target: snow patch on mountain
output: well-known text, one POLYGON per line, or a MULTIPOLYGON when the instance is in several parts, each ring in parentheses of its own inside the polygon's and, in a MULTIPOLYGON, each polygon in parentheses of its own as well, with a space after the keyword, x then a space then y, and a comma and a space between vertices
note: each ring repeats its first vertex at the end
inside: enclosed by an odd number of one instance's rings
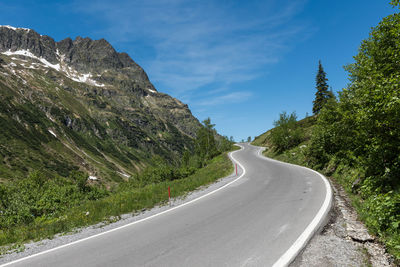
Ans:
POLYGON ((0 25, 0 27, 8 28, 14 30, 22 30, 29 31, 32 29, 25 28, 21 28, 15 27, 8 25, 0 25))
POLYGON ((53 136, 57 138, 57 136, 52 130, 48 129, 49 133, 53 135, 53 136))
POLYGON ((30 57, 38 60, 46 66, 57 70, 58 71, 60 71, 60 64, 52 64, 45 59, 41 57, 38 57, 33 54, 28 50, 21 50, 13 51, 9 50, 1 53, 9 56, 14 55, 20 55, 30 57))
POLYGON ((76 74, 67 73, 67 76, 71 79, 78 82, 85 83, 100 87, 104 87, 106 85, 102 84, 101 84, 96 81, 90 78, 94 76, 90 73, 86 74, 80 74, 76 72, 76 74))
MULTIPOLYGON (((96 81, 90 78, 94 76, 90 73, 82 74, 78 72, 72 68, 63 64, 57 63, 59 64, 53 64, 49 62, 45 59, 41 57, 37 57, 28 50, 21 50, 13 51, 9 50, 1 53, 8 56, 19 55, 33 58, 39 61, 46 67, 52 68, 58 71, 61 71, 65 73, 67 77, 77 82, 84 83, 100 87, 104 87, 105 85, 96 81)), ((60 54, 57 49, 57 55, 61 63, 63 63, 65 56, 60 54)), ((17 65, 14 63, 10 63, 15 67, 17 65)), ((30 66, 27 68, 35 68, 34 66, 30 66)), ((13 57, 12 59, 17 59, 13 57)))

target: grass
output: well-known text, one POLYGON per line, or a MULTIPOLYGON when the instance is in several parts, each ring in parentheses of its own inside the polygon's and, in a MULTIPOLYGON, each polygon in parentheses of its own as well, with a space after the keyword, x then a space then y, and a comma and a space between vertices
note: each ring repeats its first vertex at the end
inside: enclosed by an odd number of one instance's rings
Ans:
MULTIPOLYGON (((164 125, 169 121, 175 121, 174 117, 161 119, 144 109, 139 96, 123 89, 120 83, 116 82, 113 87, 102 90, 86 84, 73 81, 54 70, 42 69, 27 69, 18 64, 22 63, 2 54, 0 58, 7 63, 14 61, 18 62, 16 69, 23 70, 25 74, 15 75, 5 67, 0 75, 0 145, 0 181, 11 182, 26 177, 32 171, 43 170, 50 175, 68 176, 71 171, 79 169, 97 177, 109 187, 121 182, 123 178, 118 172, 135 174, 151 164, 152 157, 158 155, 170 162, 177 163, 184 150, 193 148, 193 140, 176 128, 174 124, 164 125), (17 76, 22 76, 28 84, 24 84, 17 76), (165 132, 165 138, 158 136, 158 132, 165 132), (56 133, 56 138, 50 134, 49 129, 56 133), (104 96, 105 92, 111 92, 109 96, 104 96)), ((195 131, 199 125, 197 120, 189 118, 191 131, 195 131)), ((141 87, 134 81, 121 78, 123 82, 132 82, 132 88, 141 87)), ((112 73, 113 77, 119 73, 112 73)))
MULTIPOLYGON (((267 148, 263 153, 265 156, 285 162, 291 163, 308 167, 317 170, 329 178, 343 187, 351 202, 351 204, 357 212, 359 219, 365 223, 370 233, 379 236, 380 241, 385 243, 388 252, 394 256, 398 265, 400 262, 400 236, 399 231, 393 231, 389 229, 378 231, 376 224, 379 220, 373 210, 369 210, 367 200, 363 199, 359 193, 353 192, 352 187, 357 178, 363 176, 364 170, 349 166, 344 163, 338 158, 332 157, 328 163, 323 166, 313 166, 310 162, 307 153, 311 143, 312 130, 316 122, 315 117, 309 117, 297 122, 297 126, 301 128, 303 133, 303 139, 300 144, 292 148, 279 153, 274 148, 270 140, 270 136, 271 130, 268 131, 255 138, 253 145, 263 146, 267 148)), ((381 209, 386 208, 382 205, 381 209)))
MULTIPOLYGON (((13 228, 0 230, 0 244, 4 247, 19 247, 18 244, 31 240, 39 240, 52 237, 56 234, 61 233, 70 232, 77 228, 95 224, 101 222, 109 223, 119 219, 121 214, 132 213, 145 209, 149 209, 157 205, 162 205, 168 203, 168 185, 171 189, 171 197, 177 197, 186 195, 187 193, 205 185, 212 183, 219 179, 228 175, 233 172, 233 166, 226 153, 216 157, 209 162, 206 167, 197 170, 194 174, 182 179, 151 184, 140 188, 130 187, 125 187, 121 190, 101 199, 93 201, 86 201, 80 205, 72 208, 57 218, 44 220, 39 218, 29 225, 19 225, 13 228)), ((5 251, 3 248, 0 253, 5 251)))

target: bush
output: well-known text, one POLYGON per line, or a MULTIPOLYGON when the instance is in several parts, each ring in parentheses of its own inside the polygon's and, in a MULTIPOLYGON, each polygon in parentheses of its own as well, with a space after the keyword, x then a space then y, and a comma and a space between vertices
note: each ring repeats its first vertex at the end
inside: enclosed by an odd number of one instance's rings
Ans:
POLYGON ((297 126, 296 122, 297 120, 297 116, 295 112, 294 112, 289 115, 285 112, 281 112, 279 120, 275 121, 274 124, 275 128, 271 132, 270 140, 276 151, 279 153, 294 147, 301 143, 303 139, 303 135, 301 129, 297 126))
POLYGON ((57 217, 71 207, 78 205, 83 201, 91 199, 98 199, 103 197, 108 194, 106 190, 95 186, 91 187, 86 184, 87 180, 87 175, 79 172, 74 172, 69 178, 57 177, 48 178, 45 174, 38 172, 33 172, 28 177, 10 185, 0 185, 0 207, 2 216, 0 218, 0 228, 6 228, 21 224, 29 224, 39 218, 48 219, 57 217))
MULTIPOLYGON (((340 159, 340 164, 344 164, 354 169, 363 170, 360 179, 361 188, 359 192, 362 199, 360 208, 367 225, 382 238, 393 249, 397 249, 396 257, 400 259, 399 251, 400 247, 399 229, 400 219, 400 86, 399 78, 400 58, 399 48, 400 44, 398 36, 400 35, 400 13, 396 13, 383 19, 378 26, 372 29, 370 37, 362 42, 358 54, 354 57, 355 63, 348 65, 346 69, 350 75, 350 85, 340 93, 338 102, 325 105, 318 117, 317 124, 314 129, 309 152, 309 158, 313 165, 323 169, 333 158, 340 159)), ((351 179, 346 177, 346 184, 351 179)))
POLYGON ((391 191, 385 194, 378 194, 370 195, 365 201, 363 208, 364 213, 369 215, 365 218, 366 220, 366 224, 377 233, 381 235, 385 235, 385 232, 394 233, 399 232, 400 220, 400 194, 391 191))

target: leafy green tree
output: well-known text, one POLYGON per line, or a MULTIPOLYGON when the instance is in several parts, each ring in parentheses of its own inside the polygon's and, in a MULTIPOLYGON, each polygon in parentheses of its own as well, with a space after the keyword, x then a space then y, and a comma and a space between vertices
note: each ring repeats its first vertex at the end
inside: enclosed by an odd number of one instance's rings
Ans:
POLYGON ((379 188, 385 192, 400 184, 398 177, 400 177, 400 81, 399 77, 400 63, 400 56, 398 52, 400 48, 400 14, 393 14, 383 19, 378 26, 372 29, 370 37, 362 42, 358 54, 354 57, 355 63, 349 65, 345 68, 350 73, 350 85, 340 93, 338 106, 330 107, 325 113, 321 112, 316 129, 319 133, 315 134, 314 145, 322 149, 328 154, 344 156, 349 160, 360 165, 365 171, 366 177, 372 176, 380 179, 379 188))
MULTIPOLYGON (((369 38, 362 42, 352 64, 348 65, 345 69, 349 72, 350 80, 350 85, 340 93, 338 102, 326 104, 320 111, 316 125, 313 131, 311 150, 314 151, 311 160, 322 168, 337 161, 360 171, 359 193, 362 198, 362 211, 365 215, 365 221, 372 231, 383 237, 391 251, 400 259, 399 249, 400 245, 400 121, 400 23, 400 13, 395 13, 384 18, 378 25, 371 30, 369 38)), ((390 2, 394 6, 400 6, 400 0, 390 2)), ((352 184, 352 177, 346 177, 348 183, 352 184)))
POLYGON ((326 77, 326 73, 323 68, 321 61, 319 61, 319 65, 318 72, 316 76, 316 87, 317 91, 315 94, 315 99, 313 102, 313 112, 314 114, 318 114, 327 101, 328 99, 333 98, 333 93, 327 89, 329 89, 329 87, 327 83, 328 79, 326 77))
POLYGON ((399 6, 400 4, 400 0, 393 0, 389 3, 394 7, 399 6))
POLYGON ((359 147, 356 152, 361 164, 368 166, 366 175, 384 177, 384 184, 390 184, 389 188, 395 185, 400 185, 400 141, 400 81, 399 77, 400 65, 400 56, 398 52, 400 48, 400 14, 396 13, 385 18, 372 31, 369 38, 363 41, 359 49, 359 53, 354 58, 356 62, 345 67, 350 74, 351 85, 343 93, 341 98, 343 110, 348 112, 354 126, 357 130, 356 141, 359 147))
POLYGON ((185 150, 182 156, 182 165, 185 167, 189 166, 190 159, 190 155, 191 156, 189 151, 187 150, 185 150))
POLYGON ((356 145, 354 141, 355 129, 352 125, 352 121, 348 117, 348 113, 343 113, 340 104, 333 100, 327 102, 318 116, 317 123, 313 129, 311 140, 311 145, 307 151, 309 162, 312 166, 323 167, 330 159, 332 155, 335 155, 343 160, 346 160, 346 163, 352 165, 354 157, 354 152, 356 145))
POLYGON ((251 142, 251 138, 250 135, 247 139, 247 142, 251 142))
POLYGON ((228 151, 232 148, 233 142, 229 140, 227 136, 223 136, 221 139, 221 137, 217 139, 217 145, 218 151, 223 152, 228 151))
POLYGON ((197 135, 195 142, 196 148, 196 153, 199 157, 201 161, 201 165, 204 165, 205 161, 215 156, 219 153, 217 149, 215 138, 216 132, 214 128, 216 124, 212 124, 210 118, 206 118, 202 123, 203 123, 203 127, 202 127, 198 130, 197 135))
POLYGON ((271 141, 276 151, 280 153, 285 150, 289 149, 299 144, 302 140, 302 134, 300 129, 296 126, 297 116, 295 112, 294 112, 289 115, 284 111, 279 116, 279 120, 275 121, 274 124, 275 128, 271 132, 271 141))

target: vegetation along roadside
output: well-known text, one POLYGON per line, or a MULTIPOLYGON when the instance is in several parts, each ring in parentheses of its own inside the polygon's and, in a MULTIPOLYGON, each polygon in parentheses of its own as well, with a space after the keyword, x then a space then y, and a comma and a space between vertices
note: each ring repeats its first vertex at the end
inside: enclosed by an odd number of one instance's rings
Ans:
POLYGON ((183 155, 179 167, 169 164, 160 158, 153 159, 153 165, 124 182, 110 189, 90 181, 87 174, 80 172, 73 172, 67 177, 56 176, 50 177, 38 171, 32 173, 26 178, 10 184, 0 184, 0 244, 5 252, 9 248, 21 247, 20 244, 29 240, 38 240, 51 237, 58 233, 68 232, 79 227, 95 224, 102 221, 111 222, 119 219, 121 214, 132 213, 167 203, 168 199, 168 187, 172 188, 171 197, 183 196, 201 186, 209 184, 229 174, 234 170, 232 164, 226 153, 237 148, 225 137, 221 137, 216 134, 213 124, 208 119, 203 122, 203 127, 198 131, 193 152, 186 151, 183 155))
MULTIPOLYGON (((350 84, 339 93, 338 99, 328 92, 326 74, 321 65, 316 78, 317 90, 313 111, 315 115, 298 121, 295 113, 289 114, 283 112, 275 123, 275 128, 257 137, 252 144, 267 146, 266 156, 306 166, 318 170, 342 185, 350 196, 360 218, 366 225, 371 233, 375 235, 385 244, 387 249, 395 258, 398 265, 400 261, 400 94, 399 71, 400 53, 399 55, 400 14, 396 13, 383 19, 370 33, 370 37, 362 42, 358 53, 354 58, 355 62, 345 67, 350 77, 350 84)), ((399 1, 391 1, 394 7, 399 7, 399 1)))

